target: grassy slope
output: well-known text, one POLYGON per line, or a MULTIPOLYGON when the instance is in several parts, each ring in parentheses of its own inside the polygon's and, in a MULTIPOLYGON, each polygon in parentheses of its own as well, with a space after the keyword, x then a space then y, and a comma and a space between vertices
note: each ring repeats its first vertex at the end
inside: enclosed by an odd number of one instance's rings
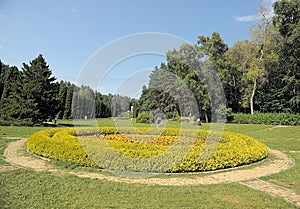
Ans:
MULTIPOLYGON (((287 203, 280 199, 272 197, 261 192, 252 190, 236 183, 230 184, 185 187, 177 187, 134 185, 122 183, 110 182, 103 180, 82 179, 74 176, 55 176, 47 172, 36 172, 25 169, 18 170, 0 173, 0 198, 0 208, 47 208, 51 207, 56 208, 294 208, 293 205, 287 203)), ((275 128, 271 126, 243 125, 227 125, 225 129, 229 131, 243 133, 256 137, 266 143, 269 147, 285 151, 289 155, 295 158, 296 162, 296 166, 289 170, 263 178, 292 189, 300 193, 299 182, 299 168, 300 160, 299 153, 290 153, 289 150, 299 150, 300 138, 300 127, 287 127, 275 128)), ((26 137, 33 132, 42 128, 32 128, 0 127, 0 135, 8 137, 11 136, 26 137)), ((10 140, 6 139, 1 139, 0 147, 2 151, 10 140)), ((110 120, 100 121, 104 125, 110 125, 110 120)), ((170 123, 173 128, 180 124, 170 123)), ((209 126, 205 125, 201 128, 209 128, 209 126)))

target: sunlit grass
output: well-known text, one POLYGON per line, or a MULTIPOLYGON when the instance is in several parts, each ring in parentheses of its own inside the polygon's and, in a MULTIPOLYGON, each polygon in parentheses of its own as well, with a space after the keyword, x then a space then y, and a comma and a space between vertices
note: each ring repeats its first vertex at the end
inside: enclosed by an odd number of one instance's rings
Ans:
MULTIPOLYGON (((20 169, 13 171, 8 171, 0 174, 0 208, 297 208, 280 198, 273 197, 265 193, 253 190, 236 183, 215 185, 197 186, 150 186, 138 184, 132 184, 112 182, 104 180, 86 179, 68 175, 61 176, 46 172, 37 172, 25 169, 20 169)), ((258 139, 265 143, 269 148, 280 150, 284 152, 295 159, 295 167, 285 171, 267 177, 263 177, 262 179, 293 190, 299 194, 300 190, 300 153, 295 151, 300 151, 300 126, 289 127, 258 125, 250 125, 226 124, 225 130, 249 135, 258 139)), ((11 126, 5 127, 0 127, 0 145, 1 149, 0 153, 1 159, 4 150, 8 143, 12 141, 9 137, 27 137, 33 133, 40 130, 45 129, 45 127, 15 127, 11 126)), ((102 126, 114 126, 112 119, 98 119, 98 124, 102 126)), ((210 124, 204 124, 200 127, 195 127, 188 123, 183 125, 192 128, 209 129, 210 124)), ((184 127, 179 122, 170 122, 167 127, 184 127)), ((152 127, 147 124, 133 124, 137 127, 152 127)), ((73 121, 59 121, 59 124, 73 124, 73 121)), ((176 177, 185 177, 190 174, 182 174, 182 176, 178 175, 176 177)), ((70 169, 74 169, 71 165, 67 165, 70 169)), ((3 160, 0 164, 5 163, 3 160)), ((85 125, 83 121, 81 125, 85 125)))

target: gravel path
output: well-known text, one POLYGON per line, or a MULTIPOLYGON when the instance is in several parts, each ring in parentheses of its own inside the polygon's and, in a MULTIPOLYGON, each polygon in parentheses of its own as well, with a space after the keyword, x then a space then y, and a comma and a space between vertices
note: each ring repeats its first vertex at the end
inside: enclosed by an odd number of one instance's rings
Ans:
MULTIPOLYGON (((296 204, 300 207, 300 196, 292 191, 258 179, 263 176, 266 176, 286 170, 294 166, 294 160, 282 152, 275 150, 269 149, 269 153, 275 157, 273 160, 258 166, 250 168, 228 170, 224 172, 211 172, 204 176, 200 177, 193 175, 190 177, 179 177, 159 178, 155 177, 149 178, 134 178, 119 176, 114 176, 102 174, 101 172, 93 172, 69 171, 55 168, 55 166, 51 165, 44 159, 35 157, 31 155, 26 156, 26 148, 25 146, 26 138, 10 143, 4 152, 4 158, 7 162, 16 167, 30 168, 36 171, 41 171, 60 172, 75 175, 79 177, 86 178, 102 179, 105 180, 118 182, 143 184, 154 185, 165 185, 172 186, 193 185, 216 184, 224 183, 239 182, 244 185, 254 189, 263 191, 268 193, 271 195, 281 197, 288 201, 296 204)), ((0 166, 0 172, 4 172, 13 169, 13 166, 0 166)))

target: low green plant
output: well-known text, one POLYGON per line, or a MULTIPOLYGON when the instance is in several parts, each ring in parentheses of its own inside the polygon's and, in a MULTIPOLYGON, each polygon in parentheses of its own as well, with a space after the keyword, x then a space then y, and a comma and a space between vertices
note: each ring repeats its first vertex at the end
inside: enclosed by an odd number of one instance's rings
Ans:
POLYGON ((300 114, 280 113, 256 113, 252 115, 250 114, 245 114, 239 113, 241 114, 233 114, 233 119, 239 123, 244 123, 246 122, 251 124, 255 124, 274 125, 290 125, 295 126, 300 125, 300 114))
POLYGON ((141 112, 138 116, 136 120, 137 123, 150 123, 150 116, 148 112, 141 112))
POLYGON ((145 131, 144 128, 123 128, 117 129, 113 127, 102 127, 100 128, 82 128, 74 129, 70 128, 60 129, 49 129, 33 134, 28 140, 26 144, 28 149, 34 153, 41 156, 58 160, 67 161, 86 166, 106 168, 117 170, 122 170, 126 169, 134 171, 171 172, 175 172, 208 171, 239 166, 256 162, 267 157, 268 153, 265 145, 253 138, 245 135, 225 132, 221 134, 204 130, 192 130, 186 129, 179 132, 178 128, 154 129, 145 131), (210 156, 203 161, 199 162, 208 152, 210 156), (219 141, 207 141, 211 138, 215 138, 220 137, 219 141), (207 150, 213 150, 211 153, 207 150))

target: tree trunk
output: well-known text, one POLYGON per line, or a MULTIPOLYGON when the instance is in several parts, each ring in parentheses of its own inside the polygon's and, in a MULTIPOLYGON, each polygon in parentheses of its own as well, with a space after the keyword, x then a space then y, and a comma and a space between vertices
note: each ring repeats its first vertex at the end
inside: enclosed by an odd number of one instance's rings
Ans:
POLYGON ((206 123, 210 122, 208 120, 208 116, 206 112, 205 113, 205 119, 206 123))
POLYGON ((254 113, 254 97, 256 89, 256 80, 257 80, 255 77, 254 82, 252 93, 250 99, 250 107, 251 115, 255 114, 254 113))

